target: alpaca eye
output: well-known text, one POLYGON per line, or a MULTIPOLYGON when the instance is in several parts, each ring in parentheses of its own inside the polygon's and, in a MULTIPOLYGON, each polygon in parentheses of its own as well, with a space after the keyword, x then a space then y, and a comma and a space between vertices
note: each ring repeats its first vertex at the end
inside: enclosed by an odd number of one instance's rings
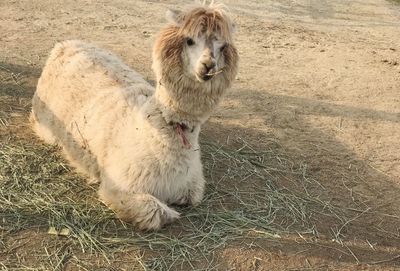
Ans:
POLYGON ((221 52, 225 50, 227 47, 228 46, 226 42, 220 49, 221 52))
POLYGON ((188 46, 191 46, 195 44, 194 40, 190 38, 188 38, 187 41, 186 40, 188 46))

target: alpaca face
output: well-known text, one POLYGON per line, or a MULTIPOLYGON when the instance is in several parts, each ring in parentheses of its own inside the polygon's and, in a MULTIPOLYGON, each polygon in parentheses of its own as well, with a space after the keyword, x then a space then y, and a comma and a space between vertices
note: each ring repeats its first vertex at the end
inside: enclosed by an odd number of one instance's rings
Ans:
POLYGON ((219 70, 223 69, 224 65, 224 53, 223 53, 227 46, 227 42, 223 40, 220 36, 215 33, 209 35, 203 34, 197 37, 185 37, 182 55, 182 59, 184 71, 185 74, 193 79, 203 82, 210 80, 213 76, 217 76, 219 70))
MULTIPOLYGON (((171 24, 162 30, 155 44, 153 52, 153 67, 159 79, 166 80, 168 77, 173 75, 174 81, 178 78, 188 78, 200 84, 213 80, 213 78, 232 76, 236 73, 237 61, 237 53, 232 38, 232 34, 235 28, 232 22, 223 9, 218 6, 211 6, 202 6, 183 12, 175 10, 169 10, 167 13, 167 18, 171 24)), ((226 79, 230 82, 232 78, 226 79)))

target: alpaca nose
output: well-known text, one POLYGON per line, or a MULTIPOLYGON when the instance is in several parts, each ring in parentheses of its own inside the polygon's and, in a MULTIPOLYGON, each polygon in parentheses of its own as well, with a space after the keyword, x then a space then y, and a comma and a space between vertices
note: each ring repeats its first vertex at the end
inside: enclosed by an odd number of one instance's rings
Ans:
POLYGON ((213 69, 216 65, 216 64, 215 60, 211 59, 211 60, 203 62, 203 64, 207 71, 208 72, 213 69))

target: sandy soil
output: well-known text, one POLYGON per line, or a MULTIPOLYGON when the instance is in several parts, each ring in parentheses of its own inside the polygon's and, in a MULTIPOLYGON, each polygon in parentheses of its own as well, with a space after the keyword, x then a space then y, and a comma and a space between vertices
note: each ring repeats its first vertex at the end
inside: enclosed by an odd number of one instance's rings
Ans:
MULTIPOLYGON (((204 134, 220 142, 239 136, 262 147, 262 138, 273 138, 295 161, 304 161, 308 166, 308 170, 324 187, 326 196, 344 208, 356 199, 375 212, 355 215, 346 232, 346 243, 339 248, 331 248, 329 240, 316 242, 294 238, 290 240, 263 241, 250 245, 245 243, 233 244, 222 251, 219 257, 221 270, 400 270, 400 79, 400 6, 381 0, 253 0, 247 1, 224 1, 230 7, 238 27, 237 42, 241 58, 239 75, 230 93, 204 129, 204 134), (386 232, 375 230, 378 223, 386 232)), ((118 0, 113 1, 3 0, 0 4, 0 67, 2 74, 0 106, 10 107, 10 114, 2 117, 14 120, 8 129, 21 133, 27 122, 26 115, 36 82, 48 53, 55 42, 67 39, 84 39, 114 51, 132 67, 140 72, 150 81, 154 78, 151 69, 151 49, 155 34, 164 22, 164 12, 169 7, 180 7, 180 1, 140 1, 118 0)), ((319 221, 329 231, 329 221, 319 221)))

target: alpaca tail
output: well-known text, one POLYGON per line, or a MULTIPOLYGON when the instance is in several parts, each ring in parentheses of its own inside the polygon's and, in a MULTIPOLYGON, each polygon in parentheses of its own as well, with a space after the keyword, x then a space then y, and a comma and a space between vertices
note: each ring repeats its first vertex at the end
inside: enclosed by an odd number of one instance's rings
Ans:
POLYGON ((120 219, 134 224, 139 230, 158 230, 166 224, 169 224, 179 217, 179 213, 162 202, 150 194, 132 194, 124 192, 111 192, 108 190, 100 188, 99 195, 101 200, 113 210, 114 210, 120 219))

